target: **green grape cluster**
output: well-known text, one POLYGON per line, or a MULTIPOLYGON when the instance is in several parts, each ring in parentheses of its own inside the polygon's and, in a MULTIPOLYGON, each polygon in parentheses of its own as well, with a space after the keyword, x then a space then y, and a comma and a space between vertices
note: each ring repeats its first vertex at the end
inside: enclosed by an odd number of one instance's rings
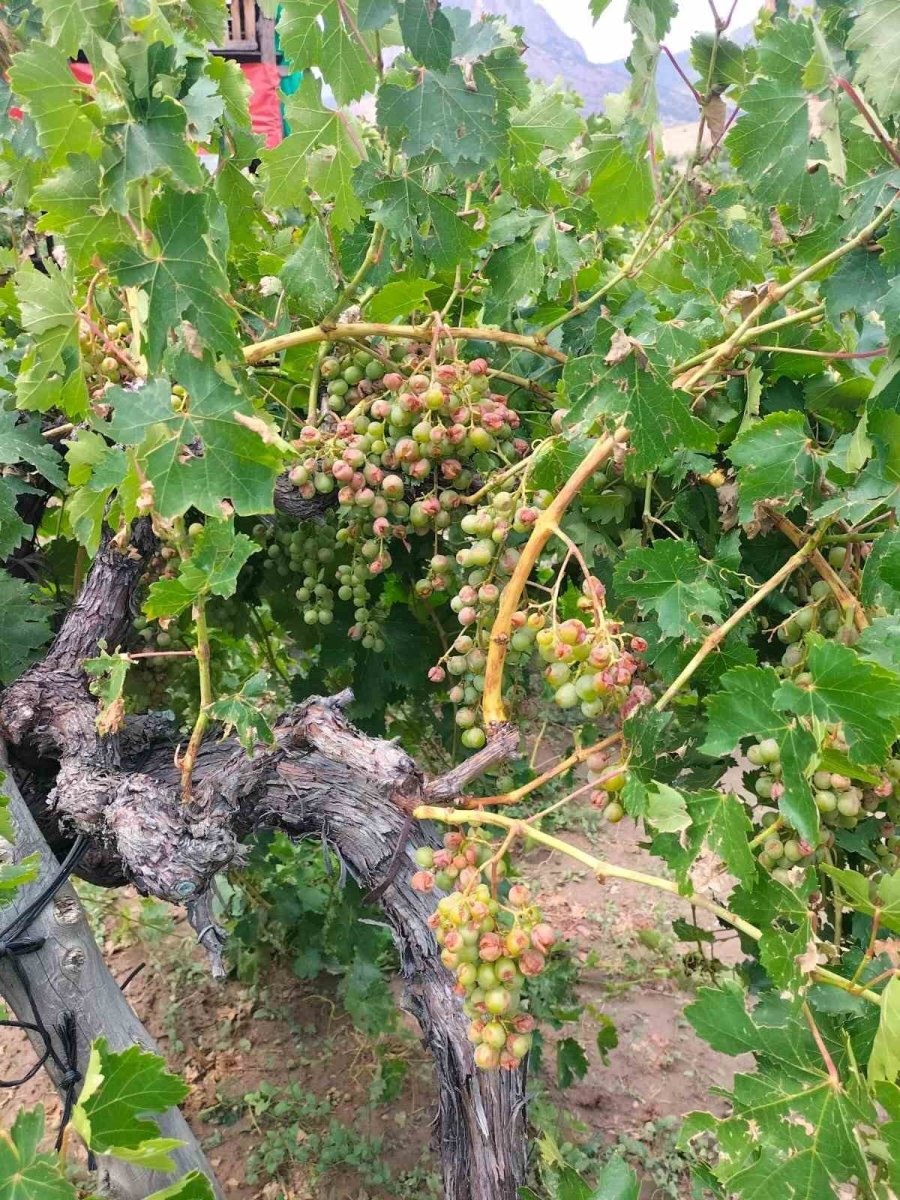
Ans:
MULTIPOLYGON (((870 816, 884 819, 874 850, 884 862, 896 862, 900 847, 900 837, 894 836, 894 827, 900 819, 900 760, 890 759, 875 783, 868 771, 864 780, 839 771, 816 769, 810 781, 821 824, 817 844, 811 845, 772 810, 763 816, 763 830, 771 831, 759 847, 758 862, 782 883, 790 884, 792 867, 808 868, 828 857, 835 843, 835 830, 851 830, 870 816)), ((835 603, 829 583, 819 579, 809 588, 808 599, 777 627, 776 636, 785 646, 778 672, 800 686, 811 686, 815 680, 806 669, 807 648, 806 635, 811 632, 848 643, 856 641, 857 632, 835 603)), ((747 759, 758 772, 752 786, 761 803, 777 809, 784 789, 780 744, 772 737, 751 745, 747 751, 747 759)), ((845 757, 848 747, 840 722, 825 727, 824 746, 845 757)), ((829 554, 830 565, 838 570, 843 566, 846 554, 844 547, 833 548, 829 554)))
POLYGON ((100 399, 108 386, 130 377, 124 362, 110 352, 110 345, 124 352, 123 357, 127 362, 127 352, 132 340, 132 329, 129 320, 100 319, 93 327, 86 324, 82 325, 79 335, 82 363, 89 391, 93 399, 100 399))
POLYGON ((364 647, 380 654, 385 648, 382 625, 384 614, 378 601, 372 595, 373 579, 356 546, 340 538, 339 513, 331 509, 319 518, 295 524, 276 522, 271 528, 259 523, 254 529, 254 535, 265 547, 264 572, 275 580, 300 578, 300 582, 294 593, 304 622, 307 626, 329 626, 335 621, 335 602, 352 603, 354 623, 348 629, 349 637, 362 642, 364 647))
MULTIPOLYGON (((256 531, 267 543, 267 569, 279 576, 302 576, 296 595, 308 625, 328 625, 333 621, 335 598, 355 606, 348 634, 375 651, 385 646, 376 605, 371 600, 372 585, 391 567, 399 546, 407 554, 417 539, 431 538, 432 552, 413 588, 423 602, 446 596, 461 628, 443 656, 428 672, 433 683, 446 685, 465 749, 479 750, 487 739, 478 717, 491 632, 504 586, 516 568, 523 545, 553 494, 528 486, 528 474, 518 466, 529 445, 515 435, 520 421, 504 395, 491 391, 489 365, 483 357, 461 362, 451 347, 414 345, 405 351, 372 343, 368 348, 322 358, 323 408, 316 425, 305 425, 294 445, 301 457, 288 476, 304 499, 333 495, 338 504, 323 519, 292 530, 256 531)), ((602 583, 590 576, 578 604, 584 620, 557 621, 554 602, 530 603, 513 615, 507 661, 510 668, 529 662, 537 652, 547 664, 546 677, 559 708, 579 707, 586 718, 628 713, 649 699, 649 692, 635 681, 642 639, 625 638, 619 625, 604 618, 602 583)))
POLYGON ((535 1023, 523 994, 526 980, 541 973, 556 939, 555 931, 543 919, 525 884, 497 885, 507 872, 496 846, 483 837, 477 829, 446 833, 442 849, 421 848, 415 853, 419 868, 410 881, 415 890, 428 891, 435 887, 447 892, 428 921, 441 948, 441 962, 455 975, 454 991, 464 999, 464 1011, 471 1021, 467 1035, 474 1046, 474 1060, 481 1069, 515 1069, 530 1050, 535 1023))

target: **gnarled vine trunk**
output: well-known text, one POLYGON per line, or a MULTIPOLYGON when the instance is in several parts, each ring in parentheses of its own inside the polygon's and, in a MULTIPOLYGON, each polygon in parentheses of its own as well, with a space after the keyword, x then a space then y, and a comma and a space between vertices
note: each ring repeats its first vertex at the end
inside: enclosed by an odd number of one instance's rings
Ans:
MULTIPOLYGON (((450 776, 427 785, 415 764, 396 744, 362 735, 341 714, 349 696, 313 698, 286 714, 277 726, 275 745, 249 756, 233 741, 205 743, 195 766, 191 803, 183 803, 171 742, 153 717, 127 722, 118 733, 100 737, 81 665, 103 638, 111 648, 123 641, 144 556, 149 550, 149 530, 139 528, 126 551, 108 541, 100 550, 83 588, 46 657, 11 686, 0 700, 0 731, 10 744, 13 765, 30 771, 29 802, 41 807, 43 827, 92 838, 90 870, 94 878, 133 880, 140 889, 174 903, 184 903, 216 966, 220 950, 217 933, 209 923, 208 888, 217 870, 240 863, 242 839, 264 826, 325 839, 364 888, 379 885, 392 861, 413 809, 420 801, 450 798, 474 774, 510 753, 516 736, 509 730, 450 776)), ((406 1006, 416 1018, 434 1058, 439 1097, 435 1129, 447 1200, 514 1200, 525 1169, 525 1072, 483 1073, 475 1068, 461 1005, 427 923, 436 898, 412 891, 407 882, 415 869, 412 853, 430 834, 414 825, 397 870, 379 898, 399 949, 406 1006)))

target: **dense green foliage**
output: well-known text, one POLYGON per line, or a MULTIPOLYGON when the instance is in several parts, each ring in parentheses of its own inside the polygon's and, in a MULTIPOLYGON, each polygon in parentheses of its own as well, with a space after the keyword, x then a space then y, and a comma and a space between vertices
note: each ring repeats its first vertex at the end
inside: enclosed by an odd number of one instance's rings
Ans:
MULTIPOLYGON (((900 1187, 900 997, 893 938, 900 930, 900 758, 900 539, 897 535, 900 295, 898 5, 890 0, 824 4, 803 14, 778 1, 744 49, 718 31, 693 44, 705 133, 684 167, 662 161, 654 128, 654 70, 674 8, 667 0, 630 0, 632 86, 599 117, 581 117, 576 98, 529 84, 514 30, 421 0, 287 0, 279 6, 280 47, 305 78, 286 106, 290 135, 270 151, 250 131, 240 70, 204 48, 221 39, 223 7, 214 0, 40 3, 9 6, 10 64, 0 142, 6 236, 0 257, 0 552, 18 565, 0 578, 0 676, 8 682, 39 655, 108 528, 125 539, 134 518, 149 514, 160 542, 131 644, 107 648, 90 666, 107 729, 127 710, 173 702, 194 748, 209 727, 234 728, 247 747, 271 739, 271 719, 288 697, 352 684, 360 723, 401 735, 412 750, 452 744, 447 759, 481 747, 500 718, 518 719, 537 689, 570 716, 588 766, 592 801, 612 821, 634 816, 686 897, 740 931, 747 964, 701 992, 687 1015, 715 1050, 755 1056, 755 1070, 737 1075, 727 1117, 689 1116, 681 1138, 718 1146, 697 1180, 717 1196, 889 1196, 900 1187), (321 510, 301 523, 273 509, 276 478, 286 473, 293 496, 321 510), (82 49, 95 70, 90 87, 76 81, 67 60, 82 49), (33 548, 27 501, 49 493, 33 548), (374 93, 374 121, 349 106, 374 93)), ((530 791, 527 771, 491 776, 499 813, 428 810, 454 827, 440 861, 423 861, 419 887, 449 890, 435 925, 471 1011, 482 1065, 512 1067, 527 1050, 532 1016, 519 1013, 521 975, 539 975, 551 939, 525 895, 490 886, 491 828, 511 827, 501 805, 530 791)), ((34 1171, 47 1170, 24 1123, 12 1140, 34 1171)), ((84 1099, 79 1126, 98 1128, 84 1099)))

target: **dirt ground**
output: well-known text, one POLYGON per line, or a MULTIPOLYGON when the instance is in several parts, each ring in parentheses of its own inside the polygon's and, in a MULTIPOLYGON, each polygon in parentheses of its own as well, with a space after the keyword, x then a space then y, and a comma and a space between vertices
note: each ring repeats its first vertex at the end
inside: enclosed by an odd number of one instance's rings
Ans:
MULTIPOLYGON (((424 1200, 439 1195, 435 1162, 427 1146, 434 1099, 428 1059, 409 1023, 397 1034, 375 1040, 356 1031, 334 999, 333 981, 300 982, 281 969, 256 990, 232 980, 217 985, 208 977, 203 957, 184 928, 163 907, 90 900, 96 922, 104 929, 107 961, 118 979, 144 960, 148 967, 129 985, 128 996, 175 1070, 184 1074, 192 1089, 184 1108, 231 1200, 424 1200)), ((601 884, 572 863, 536 851, 527 858, 525 871, 538 890, 548 919, 573 942, 586 965, 580 993, 585 1007, 579 1030, 567 1025, 559 1036, 578 1035, 591 1059, 586 1076, 563 1093, 538 1085, 539 1153, 550 1154, 564 1144, 570 1159, 587 1164, 616 1144, 642 1172, 647 1199, 689 1195, 674 1148, 675 1118, 695 1108, 709 1108, 709 1087, 728 1085, 739 1062, 716 1054, 694 1036, 682 1013, 704 975, 685 969, 686 947, 669 932, 672 916, 691 917, 690 909, 672 897, 616 880, 601 884), (598 1020, 612 1019, 619 1039, 605 1066, 596 1045, 598 1020)), ((615 863, 652 870, 654 861, 639 846, 639 830, 627 820, 615 827, 598 823, 590 810, 574 815, 567 836, 615 863)), ((16 1091, 0 1091, 0 1128, 10 1125, 17 1106, 43 1100, 53 1123, 59 1106, 41 1077, 16 1091)), ((18 1034, 0 1028, 0 1060, 7 1077, 31 1059, 18 1034)), ((726 935, 717 952, 725 962, 739 958, 739 947, 726 935)))

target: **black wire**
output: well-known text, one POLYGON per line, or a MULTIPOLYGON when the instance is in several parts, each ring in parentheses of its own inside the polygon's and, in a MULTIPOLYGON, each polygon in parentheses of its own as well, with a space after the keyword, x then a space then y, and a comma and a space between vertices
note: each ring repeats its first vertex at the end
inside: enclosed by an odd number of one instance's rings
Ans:
MULTIPOLYGON (((27 935, 28 928, 47 906, 78 865, 88 848, 89 840, 82 835, 77 838, 59 869, 34 899, 0 934, 0 959, 9 958, 11 966, 32 1010, 33 1022, 6 1020, 0 1021, 0 1025, 36 1034, 43 1041, 44 1049, 37 1062, 20 1080, 0 1080, 0 1088, 18 1087, 32 1078, 51 1059, 59 1074, 58 1084, 63 1096, 63 1107, 56 1140, 56 1151, 61 1149, 64 1133, 70 1119, 76 1096, 75 1090, 82 1077, 77 1067, 77 1027, 75 1013, 65 1009, 55 1030, 61 1052, 55 1051, 50 1031, 43 1020, 21 959, 40 950, 47 939, 27 935)), ((89 1167, 93 1161, 93 1155, 89 1154, 89 1167)))
POLYGON ((124 993, 127 988, 130 984, 141 972, 146 966, 146 962, 139 962, 128 974, 119 985, 120 991, 124 993))

